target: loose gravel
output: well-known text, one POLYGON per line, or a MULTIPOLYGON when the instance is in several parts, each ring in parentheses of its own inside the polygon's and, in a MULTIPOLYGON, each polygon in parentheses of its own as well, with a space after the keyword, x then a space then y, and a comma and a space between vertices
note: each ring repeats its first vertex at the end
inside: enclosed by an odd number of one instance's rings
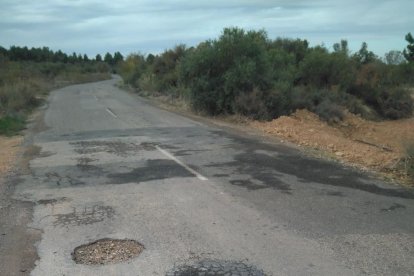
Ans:
POLYGON ((101 239, 88 244, 79 246, 73 251, 72 256, 73 260, 78 264, 95 265, 100 265, 117 263, 126 261, 136 257, 144 250, 144 246, 138 242, 133 240, 129 240, 101 239))

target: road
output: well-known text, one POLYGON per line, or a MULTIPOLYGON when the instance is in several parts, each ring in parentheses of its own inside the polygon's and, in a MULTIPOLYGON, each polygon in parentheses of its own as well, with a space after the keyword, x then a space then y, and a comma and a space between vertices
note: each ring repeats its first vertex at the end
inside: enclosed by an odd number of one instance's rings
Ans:
MULTIPOLYGON (((7 253, 0 251, 8 265, 2 267, 4 275, 20 275, 30 273, 34 275, 177 275, 183 265, 207 264, 207 269, 215 266, 241 264, 252 270, 242 275, 321 275, 408 275, 414 272, 414 192, 379 181, 370 176, 338 164, 309 157, 294 147, 162 110, 143 99, 116 88, 117 78, 107 81, 66 87, 53 92, 43 116, 34 125, 29 132, 26 146, 32 154, 28 169, 8 180, 13 186, 13 202, 23 210, 13 218, 23 217, 30 222, 23 231, 4 230, 3 243, 10 247, 10 240, 14 241, 14 248, 24 245, 28 252, 13 250, 7 253), (76 247, 102 238, 133 239, 144 245, 145 249, 138 257, 122 263, 97 266, 76 264, 70 255, 76 247), (27 253, 37 263, 31 268, 29 260, 12 262, 27 253), (15 264, 23 266, 14 274, 15 264), (30 250, 30 244, 34 245, 36 256, 30 250)), ((4 221, 3 226, 10 222, 10 217, 4 221)))

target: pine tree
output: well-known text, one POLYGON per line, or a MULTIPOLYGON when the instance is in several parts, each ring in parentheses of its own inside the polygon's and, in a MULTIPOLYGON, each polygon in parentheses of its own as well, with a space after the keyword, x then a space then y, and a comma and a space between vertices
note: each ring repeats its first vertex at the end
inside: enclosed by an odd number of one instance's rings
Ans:
POLYGON ((409 33, 405 36, 405 40, 409 43, 408 44, 405 50, 404 48, 403 54, 406 60, 410 63, 414 62, 414 38, 411 33, 409 33))

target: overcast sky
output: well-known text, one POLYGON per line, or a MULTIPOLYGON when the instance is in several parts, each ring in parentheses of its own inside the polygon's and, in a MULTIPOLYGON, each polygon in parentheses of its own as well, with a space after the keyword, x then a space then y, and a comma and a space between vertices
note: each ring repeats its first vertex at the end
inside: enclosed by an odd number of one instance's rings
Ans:
POLYGON ((314 45, 323 43, 328 47, 342 39, 348 39, 351 50, 357 51, 363 41, 367 42, 370 50, 381 56, 389 50, 401 50, 407 45, 403 38, 408 31, 414 33, 414 0, 396 0, 392 1, 378 0, 260 0, 253 1, 241 0, 203 0, 197 1, 173 0, 30 0, 0 0, 0 45, 7 48, 12 45, 25 46, 48 46, 54 50, 61 49, 66 52, 86 53, 91 56, 101 53, 119 51, 125 55, 132 52, 157 53, 181 43, 193 46, 204 40, 218 37, 224 28, 235 26, 247 29, 266 29, 270 38, 282 37, 307 39, 314 45))

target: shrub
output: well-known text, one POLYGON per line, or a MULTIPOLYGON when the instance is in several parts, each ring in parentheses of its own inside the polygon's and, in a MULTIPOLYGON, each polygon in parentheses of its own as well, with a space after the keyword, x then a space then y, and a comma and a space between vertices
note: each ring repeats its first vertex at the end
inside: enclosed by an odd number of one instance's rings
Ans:
POLYGON ((159 56, 155 57, 152 63, 151 71, 155 76, 154 80, 156 85, 157 90, 161 92, 167 92, 172 88, 176 88, 179 84, 180 77, 179 73, 180 73, 179 65, 182 59, 184 58, 188 51, 185 45, 177 45, 174 49, 168 50, 163 53, 159 56))
POLYGON ((263 92, 255 88, 252 92, 247 92, 239 94, 235 99, 234 106, 234 111, 239 114, 249 117, 253 119, 266 119, 269 117, 268 115, 264 97, 263 92))
POLYGON ((344 116, 344 108, 345 98, 342 92, 336 92, 324 89, 313 89, 301 86, 303 87, 295 87, 292 91, 291 110, 302 109, 306 109, 315 113, 323 120, 330 122, 334 122, 342 120, 344 116))
POLYGON ((344 89, 348 88, 355 81, 355 67, 352 61, 342 52, 334 53, 328 53, 326 49, 322 48, 314 48, 304 59, 300 64, 299 69, 298 78, 300 82, 305 85, 314 86, 318 88, 330 88, 334 86, 338 86, 344 89))
POLYGON ((365 119, 370 120, 378 120, 380 117, 376 111, 371 107, 365 104, 364 101, 354 96, 349 94, 345 94, 344 97, 344 107, 350 112, 354 114, 359 115, 365 119))
POLYGON ((404 89, 390 89, 386 90, 382 90, 379 96, 378 101, 379 111, 382 116, 389 119, 397 119, 406 118, 411 116, 413 112, 413 100, 409 91, 404 89))
POLYGON ((361 99, 369 106, 373 108, 378 114, 384 118, 389 119, 399 119, 409 117, 412 115, 414 106, 413 105, 413 100, 410 94, 409 90, 400 88, 378 87, 373 87, 369 85, 353 85, 347 92, 361 99))
POLYGON ((139 88, 141 90, 147 92, 152 92, 157 91, 158 86, 157 85, 155 78, 156 78, 155 75, 150 72, 144 72, 140 77, 137 83, 134 84, 134 86, 139 88))
POLYGON ((343 107, 335 103, 328 99, 324 99, 320 104, 315 107, 314 111, 321 119, 331 123, 342 121, 344 117, 344 111, 343 107))
POLYGON ((25 128, 25 120, 24 116, 15 114, 17 115, 8 115, 1 118, 0 119, 0 134, 9 136, 16 135, 17 133, 25 128))
POLYGON ((265 103, 267 111, 267 118, 262 118, 270 120, 278 117, 284 115, 288 115, 293 111, 292 102, 292 97, 291 93, 292 89, 290 83, 284 83, 280 82, 274 85, 276 86, 271 90, 267 92, 265 98, 265 103))
MULTIPOLYGON (((181 76, 184 84, 190 88, 192 106, 197 110, 206 112, 210 114, 230 113, 231 114, 237 112, 234 104, 237 97, 243 113, 247 111, 241 103, 245 100, 254 89, 265 91, 271 88, 271 84, 270 65, 266 50, 267 41, 267 37, 266 33, 262 31, 258 32, 254 31, 246 32, 237 28, 225 29, 223 33, 217 41, 209 41, 201 44, 184 59, 181 68, 181 76)), ((250 114, 255 117, 258 114, 250 114)))
POLYGON ((120 63, 118 66, 118 70, 124 81, 127 84, 137 87, 138 81, 141 76, 145 70, 146 68, 145 60, 144 56, 143 56, 139 54, 132 54, 127 57, 125 61, 120 63))

